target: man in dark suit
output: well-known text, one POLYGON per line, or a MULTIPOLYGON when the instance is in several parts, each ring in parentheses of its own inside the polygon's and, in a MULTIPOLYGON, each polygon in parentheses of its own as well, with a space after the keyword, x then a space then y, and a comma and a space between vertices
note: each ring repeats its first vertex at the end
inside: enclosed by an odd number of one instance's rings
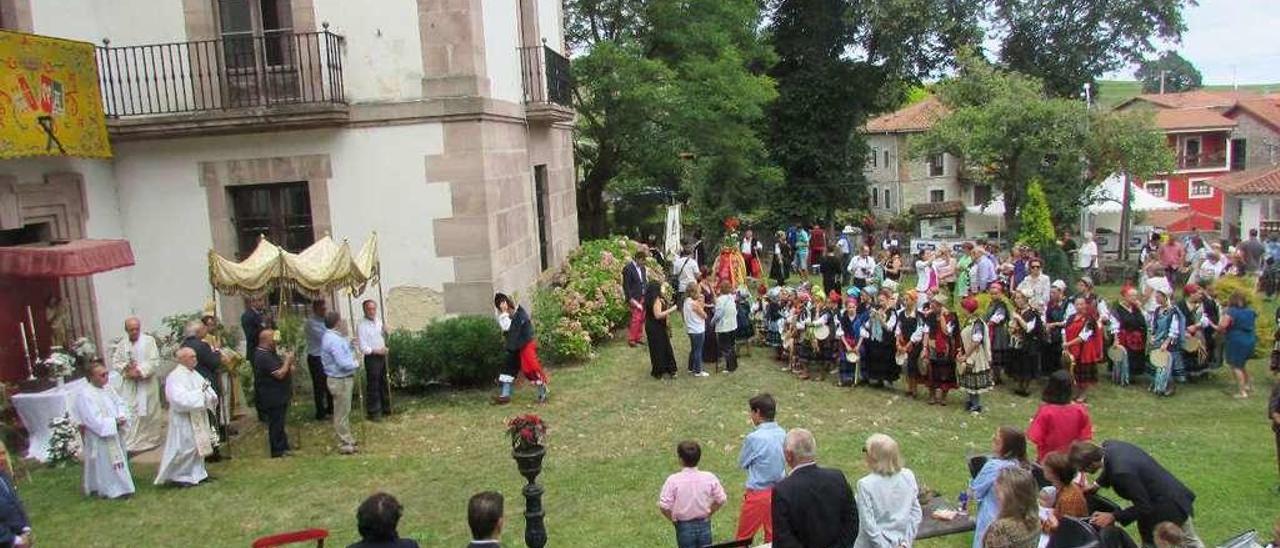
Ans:
POLYGON ((1075 442, 1070 448, 1070 460, 1079 470, 1091 474, 1098 474, 1096 481, 1099 486, 1112 488, 1116 494, 1133 504, 1117 513, 1094 512, 1090 519, 1091 523, 1101 530, 1118 522, 1124 526, 1136 521, 1145 546, 1154 546, 1153 531, 1157 524, 1166 521, 1175 523, 1183 529, 1187 542, 1186 546, 1204 546, 1195 531, 1192 520, 1195 495, 1169 472, 1143 450, 1131 444, 1115 440, 1106 440, 1100 447, 1090 442, 1075 442))
POLYGON ((647 279, 644 265, 648 253, 642 248, 635 253, 632 260, 623 267, 622 280, 624 295, 628 302, 631 314, 628 335, 628 344, 633 347, 640 343, 642 338, 645 318, 644 303, 644 295, 647 279))
POLYGON ((25 546, 31 544, 31 527, 23 506, 17 494, 14 482, 7 467, 8 459, 8 452, 4 444, 0 442, 0 546, 25 546))
POLYGON ((241 324, 245 338, 246 350, 250 350, 249 346, 257 342, 259 333, 264 329, 274 328, 274 323, 271 319, 266 308, 266 302, 264 296, 253 296, 248 299, 248 305, 241 317, 241 324))
POLYGON ((289 444, 285 427, 285 422, 291 397, 291 379, 296 360, 291 352, 282 357, 276 351, 276 345, 273 330, 267 329, 261 331, 252 356, 252 363, 254 371, 255 401, 257 409, 267 417, 269 449, 272 458, 288 456, 289 444))
POLYGON ((774 487, 772 499, 773 548, 841 548, 853 545, 858 533, 858 516, 852 490, 843 473, 836 469, 819 467, 816 463, 816 443, 811 433, 803 429, 792 429, 787 434, 784 445, 784 457, 791 473, 774 487))
POLYGON ((473 540, 469 543, 468 548, 501 548, 500 541, 503 518, 503 511, 504 502, 501 494, 493 491, 476 493, 469 499, 467 517, 473 540))
POLYGON ((357 509, 357 526, 362 540, 351 545, 347 548, 419 548, 419 544, 411 539, 400 538, 397 531, 398 523, 402 515, 403 507, 392 495, 382 492, 378 492, 366 499, 357 509))

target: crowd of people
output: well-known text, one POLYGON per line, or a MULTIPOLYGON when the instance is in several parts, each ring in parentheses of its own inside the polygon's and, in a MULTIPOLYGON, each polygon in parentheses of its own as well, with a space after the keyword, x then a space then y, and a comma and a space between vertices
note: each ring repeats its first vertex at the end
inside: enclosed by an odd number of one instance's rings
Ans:
MULTIPOLYGON (((804 379, 834 377, 843 386, 866 384, 884 388, 902 379, 907 396, 946 406, 950 391, 963 391, 966 411, 982 412, 981 394, 1006 382, 1017 395, 1029 396, 1032 382, 1063 369, 1072 375, 1076 401, 1087 401, 1089 389, 1107 377, 1122 386, 1145 374, 1152 393, 1173 396, 1176 386, 1225 363, 1237 378, 1236 397, 1248 398, 1254 389, 1244 366, 1258 344, 1257 313, 1243 292, 1219 295, 1216 279, 1260 275, 1264 287, 1272 264, 1280 264, 1280 242, 1260 243, 1255 236, 1220 253, 1221 243, 1207 244, 1200 237, 1152 239, 1141 254, 1138 278, 1123 286, 1120 298, 1110 303, 1096 291, 1095 277, 1101 275, 1097 243, 1086 233, 1079 245, 1068 237, 1062 245, 1075 256, 1081 275, 1066 279, 1051 279, 1037 250, 1015 245, 1006 252, 994 243, 980 241, 917 250, 904 260, 898 237, 890 233, 877 240, 847 225, 836 238, 828 238, 821 227, 805 228, 799 224, 776 235, 773 255, 766 258, 752 232, 732 233, 715 259, 698 255, 703 242, 685 246, 676 259, 658 261, 667 275, 659 279, 647 272, 648 251, 643 246, 622 270, 623 289, 632 312, 627 342, 635 347, 647 339, 652 377, 674 377, 680 370, 668 333, 670 316, 681 315, 690 343, 687 372, 696 377, 707 376, 706 364, 723 364, 724 373, 736 372, 742 342, 753 340, 773 348, 782 368, 804 379), (766 259, 773 279, 760 278, 766 259)), ((1271 367, 1280 369, 1280 350, 1271 367)))
MULTIPOLYGON (((1088 409, 1063 397, 1070 389, 1068 376, 1058 371, 1044 391, 1044 402, 1027 431, 1007 426, 995 430, 990 453, 971 461, 972 480, 961 504, 975 519, 974 548, 1035 548, 1042 545, 1067 519, 1092 524, 1103 546, 1136 546, 1120 525, 1136 524, 1143 546, 1203 547, 1194 527, 1194 493, 1141 448, 1119 440, 1094 441, 1088 409), (1095 496, 1100 487, 1108 487, 1129 504, 1125 507, 1095 496), (1037 461, 1028 459, 1028 442, 1037 448, 1037 461), (977 505, 973 511, 965 500, 977 505)), ((896 440, 882 433, 870 435, 862 446, 866 474, 851 484, 841 469, 818 465, 818 447, 813 433, 803 428, 784 429, 775 422, 779 404, 770 394, 760 394, 748 400, 748 414, 755 427, 744 439, 737 464, 747 473, 734 538, 754 541, 758 534, 775 548, 829 546, 867 548, 899 548, 913 545, 925 517, 921 489, 896 440)), ((678 548, 701 548, 714 542, 710 519, 729 498, 716 474, 698 469, 702 449, 695 440, 680 441, 675 450, 681 469, 665 480, 658 497, 659 512, 673 524, 678 548)), ((943 520, 936 508, 929 517, 943 520)))

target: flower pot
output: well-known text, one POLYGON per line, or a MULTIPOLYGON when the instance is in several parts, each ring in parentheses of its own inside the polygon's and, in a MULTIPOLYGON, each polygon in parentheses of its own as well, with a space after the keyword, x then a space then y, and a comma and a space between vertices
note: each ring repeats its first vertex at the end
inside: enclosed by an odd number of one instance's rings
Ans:
POLYGON ((530 484, 534 483, 536 477, 541 473, 542 461, 545 455, 546 447, 539 445, 536 445, 513 449, 512 457, 516 460, 519 472, 530 484))

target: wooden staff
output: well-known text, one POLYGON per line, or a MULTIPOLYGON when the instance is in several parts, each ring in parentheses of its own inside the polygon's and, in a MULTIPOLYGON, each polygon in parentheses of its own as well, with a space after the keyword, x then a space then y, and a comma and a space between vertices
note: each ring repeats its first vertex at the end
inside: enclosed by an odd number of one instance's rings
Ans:
MULTIPOLYGON (((363 363, 357 364, 356 379, 357 391, 361 405, 367 409, 367 384, 364 377, 360 374, 360 370, 364 368, 363 363)), ((347 298, 348 310, 350 321, 350 329, 354 332, 356 328, 356 320, 353 309, 353 291, 348 287, 347 298)), ((368 417, 361 413, 360 426, 360 437, 366 439, 368 417)), ((355 407, 354 402, 351 406, 355 407)))
MULTIPOLYGON (((387 327, 385 316, 385 308, 381 275, 381 270, 380 261, 375 263, 375 271, 377 279, 379 314, 383 329, 385 331, 387 327)), ((389 348, 387 353, 384 357, 384 382, 387 389, 387 399, 385 412, 392 407, 392 398, 391 394, 392 390, 390 371, 389 348)), ((384 340, 388 335, 384 331, 384 340)))

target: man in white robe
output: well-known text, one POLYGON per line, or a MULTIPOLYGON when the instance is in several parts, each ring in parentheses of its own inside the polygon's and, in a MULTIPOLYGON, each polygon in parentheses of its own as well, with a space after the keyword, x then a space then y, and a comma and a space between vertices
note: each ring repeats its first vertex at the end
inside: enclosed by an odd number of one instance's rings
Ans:
POLYGON ((77 393, 75 400, 75 412, 81 424, 80 428, 83 444, 83 494, 111 499, 130 496, 136 491, 129 467, 126 450, 120 434, 127 423, 127 410, 124 402, 108 384, 108 371, 106 366, 96 362, 89 371, 90 385, 83 388, 77 393))
POLYGON ((117 390, 127 405, 130 419, 124 437, 125 446, 131 454, 147 451, 160 445, 163 426, 163 417, 160 403, 158 371, 160 364, 158 348, 153 336, 142 333, 140 319, 131 316, 124 323, 127 338, 120 340, 112 351, 111 362, 112 367, 122 380, 117 390))
POLYGON ((213 454, 213 447, 217 440, 210 424, 208 412, 216 408, 219 399, 208 380, 195 370, 197 359, 194 350, 184 347, 175 352, 179 366, 170 373, 165 382, 165 394, 169 403, 169 424, 163 458, 155 482, 156 486, 171 483, 187 487, 196 485, 209 477, 204 465, 205 457, 213 454))

